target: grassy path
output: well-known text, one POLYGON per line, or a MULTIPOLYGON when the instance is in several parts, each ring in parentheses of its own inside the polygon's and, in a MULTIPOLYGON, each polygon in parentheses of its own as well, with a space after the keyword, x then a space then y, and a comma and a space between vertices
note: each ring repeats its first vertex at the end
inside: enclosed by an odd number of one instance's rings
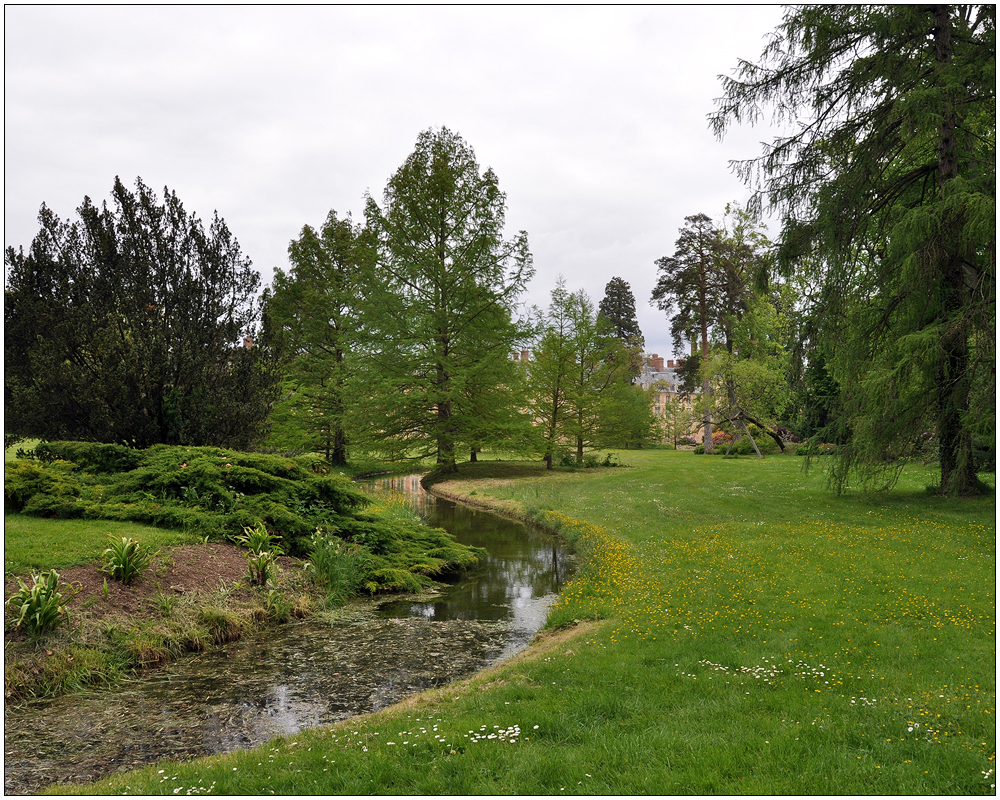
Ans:
POLYGON ((99 793, 348 794, 995 794, 995 501, 945 501, 922 492, 934 476, 921 468, 908 469, 897 491, 877 501, 827 494, 822 472, 803 473, 796 457, 726 460, 655 450, 625 456, 631 468, 550 473, 487 462, 470 466, 441 489, 540 518, 575 540, 585 563, 551 614, 548 643, 479 676, 328 730, 312 730, 257 750, 149 769, 85 788, 99 793), (570 629, 575 620, 597 620, 570 629))

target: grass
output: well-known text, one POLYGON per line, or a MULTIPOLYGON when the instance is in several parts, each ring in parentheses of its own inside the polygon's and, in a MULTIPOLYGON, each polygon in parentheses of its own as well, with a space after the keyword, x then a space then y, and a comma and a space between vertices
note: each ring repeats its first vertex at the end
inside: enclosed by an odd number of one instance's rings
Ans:
POLYGON ((821 466, 806 474, 798 457, 723 460, 664 450, 623 454, 629 468, 554 472, 491 462, 468 465, 442 489, 541 519, 576 541, 584 563, 551 613, 548 642, 467 682, 427 693, 386 711, 274 741, 264 748, 124 774, 83 788, 87 792, 277 794, 995 794, 995 499, 947 500, 923 492, 934 480, 933 470, 909 466, 896 490, 880 499, 828 494, 821 466))
POLYGON ((129 522, 48 519, 7 513, 4 517, 4 577, 24 576, 32 570, 61 569, 100 561, 102 552, 107 548, 109 535, 115 538, 130 537, 154 550, 167 546, 201 541, 196 536, 179 531, 156 528, 129 522))

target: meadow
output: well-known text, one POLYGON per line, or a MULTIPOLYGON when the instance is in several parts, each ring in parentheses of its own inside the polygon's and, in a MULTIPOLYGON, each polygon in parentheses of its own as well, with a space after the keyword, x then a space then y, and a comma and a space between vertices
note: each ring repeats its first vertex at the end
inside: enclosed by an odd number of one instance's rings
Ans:
POLYGON ((911 465, 894 491, 878 498, 828 493, 822 458, 806 474, 801 457, 718 459, 671 451, 640 451, 620 455, 623 468, 546 472, 533 465, 488 462, 463 466, 459 477, 436 486, 443 491, 538 520, 576 543, 581 568, 552 610, 545 637, 521 656, 475 677, 329 729, 310 730, 251 751, 155 767, 73 790, 102 793, 564 794, 995 794, 995 499, 951 500, 928 495, 923 487, 934 482, 933 469, 911 465))

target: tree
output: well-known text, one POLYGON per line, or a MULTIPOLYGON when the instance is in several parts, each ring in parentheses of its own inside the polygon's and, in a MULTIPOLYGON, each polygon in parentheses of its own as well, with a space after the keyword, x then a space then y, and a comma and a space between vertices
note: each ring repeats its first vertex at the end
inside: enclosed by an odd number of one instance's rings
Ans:
POLYGON ((157 443, 202 444, 248 447, 264 435, 277 380, 273 347, 259 337, 256 298, 260 278, 217 213, 206 229, 200 219, 186 212, 177 196, 165 188, 163 203, 138 178, 134 194, 116 178, 112 193, 113 207, 97 207, 85 196, 75 222, 64 222, 43 204, 38 216, 41 227, 28 252, 10 247, 6 250, 7 288, 5 292, 5 423, 9 430, 50 438, 82 439, 144 447, 157 443))
POLYGON ((892 486, 904 459, 918 450, 927 431, 934 430, 939 442, 942 493, 962 495, 979 490, 972 451, 976 436, 995 438, 995 6, 856 6, 791 6, 763 53, 760 65, 740 61, 734 78, 723 78, 724 93, 710 122, 720 137, 732 123, 759 121, 765 107, 773 106, 778 120, 795 122, 794 130, 766 145, 762 156, 736 165, 738 173, 755 187, 754 204, 768 203, 784 216, 783 250, 792 266, 798 256, 821 259, 825 272, 822 330, 832 376, 841 385, 843 403, 836 423, 846 439, 833 482, 842 491, 854 476, 869 489, 892 486))
POLYGON ((637 377, 641 369, 643 352, 645 345, 644 338, 638 324, 635 308, 635 299, 628 283, 619 277, 614 277, 606 284, 604 297, 600 302, 598 312, 599 319, 610 325, 614 333, 632 358, 632 378, 637 377))
POLYGON ((787 322, 772 298, 762 294, 751 294, 746 301, 746 309, 730 327, 725 347, 715 347, 707 370, 719 379, 726 391, 716 394, 715 417, 726 421, 731 429, 747 436, 760 457, 760 453, 746 423, 755 425, 773 439, 783 452, 785 445, 777 424, 789 404, 788 357, 784 346, 787 339, 787 322))
POLYGON ((600 404, 598 412, 598 427, 594 441, 603 448, 640 448, 649 443, 662 438, 665 423, 657 418, 652 406, 652 391, 647 392, 641 386, 623 381, 617 381, 610 384, 600 395, 600 404))
POLYGON ((549 309, 538 325, 540 334, 535 349, 529 377, 533 414, 541 429, 542 453, 548 469, 553 467, 553 457, 560 441, 574 444, 577 463, 582 463, 585 448, 604 442, 606 434, 617 442, 629 437, 635 438, 634 425, 625 434, 634 399, 618 390, 628 388, 631 382, 631 358, 623 343, 615 336, 609 323, 598 315, 589 296, 582 290, 571 293, 566 290, 564 278, 560 277, 552 294, 549 309))
POLYGON ((529 365, 530 405, 532 415, 541 431, 541 450, 547 469, 553 469, 555 451, 572 415, 569 397, 574 369, 575 355, 572 344, 573 331, 571 297, 565 286, 565 280, 560 276, 551 294, 549 309, 539 323, 540 335, 535 345, 532 360, 529 365))
MULTIPOLYGON (((366 404, 372 429, 378 431, 387 446, 416 455, 434 454, 445 471, 455 471, 457 449, 464 444, 470 451, 486 438, 489 416, 483 413, 482 399, 492 392, 496 397, 515 379, 511 357, 525 333, 513 319, 517 301, 533 271, 525 232, 504 240, 505 197, 491 168, 481 173, 472 148, 458 135, 445 128, 420 133, 415 150, 387 183, 381 208, 370 195, 366 201, 366 221, 374 240, 375 256, 364 276, 360 299, 363 313, 358 359, 371 398, 366 404)), ((497 409, 512 408, 511 402, 497 405, 497 409)))
POLYGON ((771 244, 752 216, 738 205, 727 205, 724 227, 719 231, 716 271, 722 302, 718 310, 715 337, 717 345, 706 368, 709 379, 717 376, 726 391, 714 406, 715 416, 726 420, 730 427, 740 430, 754 442, 745 423, 750 422, 762 429, 784 450, 784 442, 777 428, 777 419, 787 406, 788 392, 788 362, 785 346, 789 336, 788 321, 780 308, 795 305, 789 284, 767 287, 771 244))
POLYGON ((298 239, 291 241, 288 249, 291 272, 276 271, 266 309, 272 324, 283 333, 289 353, 288 378, 284 387, 287 397, 275 407, 275 427, 297 430, 296 444, 323 451, 331 464, 341 466, 347 463, 349 413, 353 393, 350 387, 352 338, 359 324, 356 302, 359 275, 368 254, 361 226, 353 224, 350 215, 340 220, 332 210, 319 232, 308 225, 304 226, 298 239))
MULTIPOLYGON (((672 313, 671 328, 675 349, 679 349, 687 341, 700 337, 701 363, 707 362, 709 357, 711 328, 718 320, 724 306, 725 292, 718 268, 721 245, 720 237, 710 218, 702 213, 685 218, 686 225, 680 231, 673 256, 660 258, 656 262, 660 276, 652 294, 652 300, 663 312, 672 313)), ((710 412, 703 421, 705 452, 712 451, 712 420, 710 412)), ((702 384, 703 397, 707 400, 713 393, 709 376, 705 373, 702 384)))

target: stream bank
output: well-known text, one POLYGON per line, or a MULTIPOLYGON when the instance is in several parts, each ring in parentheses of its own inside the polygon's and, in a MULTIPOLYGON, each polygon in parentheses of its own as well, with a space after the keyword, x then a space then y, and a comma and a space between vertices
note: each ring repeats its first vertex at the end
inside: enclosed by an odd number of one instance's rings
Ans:
POLYGON ((335 615, 319 614, 192 658, 187 656, 113 690, 56 699, 5 715, 5 794, 32 793, 53 782, 82 783, 116 771, 168 759, 182 759, 252 747, 269 739, 383 708, 415 693, 467 677, 524 649, 544 622, 547 611, 573 564, 552 537, 501 518, 433 498, 419 489, 419 475, 385 481, 403 490, 431 525, 446 528, 462 543, 488 547, 484 565, 447 588, 425 596, 358 601, 335 615))

